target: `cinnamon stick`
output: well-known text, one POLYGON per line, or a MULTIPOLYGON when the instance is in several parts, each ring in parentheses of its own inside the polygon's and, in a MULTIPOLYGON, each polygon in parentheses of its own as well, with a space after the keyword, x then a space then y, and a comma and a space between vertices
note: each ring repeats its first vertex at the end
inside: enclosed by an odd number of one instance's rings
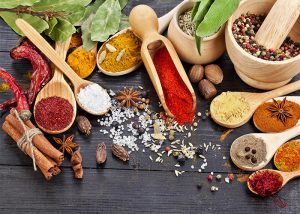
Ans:
MULTIPOLYGON (((32 141, 34 146, 38 148, 42 153, 48 156, 54 160, 57 164, 59 166, 61 165, 64 159, 64 155, 58 150, 48 141, 44 135, 38 135, 34 136, 32 141)), ((17 130, 21 130, 21 134, 24 134, 24 130, 22 125, 18 119, 16 118, 15 113, 12 109, 9 114, 6 118, 6 122, 7 121, 17 130)), ((29 119, 25 123, 28 129, 36 128, 29 119)))
MULTIPOLYGON (((54 165, 38 150, 35 146, 33 152, 34 153, 35 161, 36 164, 39 168, 47 180, 49 180, 53 177, 52 173, 51 173, 54 167, 54 165)), ((9 122, 5 121, 2 126, 2 129, 16 142, 18 142, 21 138, 23 135, 20 131, 15 129, 9 122)), ((25 151, 32 159, 33 155, 30 147, 25 147, 25 151)))

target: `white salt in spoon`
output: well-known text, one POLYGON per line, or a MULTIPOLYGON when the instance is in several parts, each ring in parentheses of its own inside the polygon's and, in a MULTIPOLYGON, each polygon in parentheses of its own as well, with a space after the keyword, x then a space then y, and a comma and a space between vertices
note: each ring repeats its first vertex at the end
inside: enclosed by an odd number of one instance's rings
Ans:
MULTIPOLYGON (((110 109, 111 105, 111 101, 109 96, 105 90, 102 87, 95 83, 85 80, 84 80, 77 75, 65 61, 51 46, 29 23, 22 19, 17 19, 16 24, 24 34, 24 35, 28 37, 34 45, 50 59, 55 66, 69 78, 72 83, 74 87, 74 92, 77 103, 82 109, 91 114, 96 115, 103 115, 107 113, 110 109), (101 107, 101 111, 94 111, 95 106, 91 106, 92 102, 85 104, 79 99, 78 94, 84 89, 93 85, 97 85, 97 91, 96 95, 101 93, 103 102, 101 107)), ((91 94, 85 94, 86 99, 90 100, 95 99, 95 93, 91 94)))
POLYGON ((230 151, 230 155, 233 162, 233 163, 241 169, 248 171, 255 171, 261 169, 267 165, 270 161, 279 147, 289 140, 299 135, 300 133, 300 126, 296 126, 292 128, 280 133, 253 133, 245 135, 242 136, 238 138, 232 143, 230 151), (263 140, 266 146, 266 154, 265 161, 263 161, 256 166, 251 167, 242 165, 239 161, 234 158, 234 152, 238 152, 233 150, 234 145, 239 143, 239 139, 246 136, 254 136, 255 138, 259 138, 263 140))
MULTIPOLYGON (((105 74, 111 76, 119 76, 127 74, 132 72, 138 68, 142 63, 142 60, 140 60, 140 62, 132 67, 122 71, 116 72, 107 71, 101 67, 101 63, 99 61, 100 54, 105 50, 104 45, 105 45, 112 39, 120 35, 121 34, 126 32, 132 29, 129 27, 122 30, 111 37, 102 44, 97 54, 97 58, 96 56, 97 61, 97 65, 100 71, 105 74)), ((163 33, 169 24, 175 12, 188 0, 184 0, 174 8, 166 14, 158 19, 158 24, 159 22, 158 28, 158 32, 159 34, 163 33)))

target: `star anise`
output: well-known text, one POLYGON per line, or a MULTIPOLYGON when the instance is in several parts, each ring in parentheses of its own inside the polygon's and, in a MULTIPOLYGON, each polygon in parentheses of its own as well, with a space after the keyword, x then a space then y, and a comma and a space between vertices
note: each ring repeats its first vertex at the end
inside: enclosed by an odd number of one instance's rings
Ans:
POLYGON ((281 121, 284 125, 286 122, 287 118, 291 118, 292 116, 293 115, 289 113, 289 108, 286 104, 286 98, 284 98, 283 101, 279 102, 274 99, 273 98, 273 102, 269 108, 267 108, 267 109, 272 112, 271 117, 277 117, 277 119, 281 121))
POLYGON ((125 87, 123 90, 118 92, 116 98, 120 104, 120 105, 128 108, 132 106, 137 107, 138 105, 138 103, 136 102, 142 101, 142 98, 140 98, 141 92, 140 92, 137 90, 135 90, 132 88, 129 89, 125 87))
POLYGON ((58 150, 64 153, 65 153, 65 151, 71 155, 72 155, 74 151, 72 151, 80 145, 73 142, 74 136, 75 135, 72 135, 66 138, 64 134, 62 139, 53 137, 54 141, 58 144, 62 146, 58 150))

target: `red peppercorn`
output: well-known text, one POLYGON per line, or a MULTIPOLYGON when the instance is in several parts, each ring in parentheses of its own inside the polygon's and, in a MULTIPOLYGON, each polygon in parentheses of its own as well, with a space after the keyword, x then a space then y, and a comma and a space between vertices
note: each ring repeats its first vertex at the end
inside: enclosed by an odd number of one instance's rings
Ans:
POLYGON ((165 149, 166 152, 168 152, 172 149, 171 148, 170 146, 166 146, 165 149))
POLYGON ((228 174, 228 176, 226 177, 228 177, 230 182, 234 181, 234 174, 230 173, 232 174, 228 174))
POLYGON ((208 175, 207 179, 209 180, 207 181, 212 181, 213 180, 213 176, 211 175, 212 174, 208 175))
POLYGON ((269 52, 274 52, 274 50, 275 49, 271 48, 270 47, 269 52))

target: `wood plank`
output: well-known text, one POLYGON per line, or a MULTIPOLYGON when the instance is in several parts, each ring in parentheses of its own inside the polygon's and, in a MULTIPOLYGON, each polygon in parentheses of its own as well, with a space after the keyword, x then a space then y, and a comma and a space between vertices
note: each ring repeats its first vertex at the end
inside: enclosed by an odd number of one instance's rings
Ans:
POLYGON ((207 174, 191 173, 186 173, 179 177, 174 177, 173 172, 147 171, 115 170, 104 169, 106 170, 86 169, 84 172, 84 181, 78 181, 72 178, 72 171, 67 168, 63 170, 63 173, 52 181, 48 182, 44 181, 41 176, 36 177, 33 172, 27 170, 28 167, 14 167, 0 166, 1 185, 0 186, 0 213, 13 212, 27 213, 46 212, 52 213, 61 212, 91 213, 89 212, 106 213, 140 213, 144 212, 155 213, 251 213, 259 211, 259 213, 297 213, 299 206, 300 192, 296 189, 300 189, 300 183, 295 181, 290 184, 277 195, 287 204, 285 208, 281 208, 275 204, 272 198, 262 199, 252 195, 246 188, 245 183, 240 183, 236 181, 230 184, 214 181, 210 183, 206 180, 207 174), (214 193, 210 192, 210 185, 215 185, 219 187, 219 191, 214 193), (198 190, 196 186, 199 182, 203 183, 202 189, 198 190))

